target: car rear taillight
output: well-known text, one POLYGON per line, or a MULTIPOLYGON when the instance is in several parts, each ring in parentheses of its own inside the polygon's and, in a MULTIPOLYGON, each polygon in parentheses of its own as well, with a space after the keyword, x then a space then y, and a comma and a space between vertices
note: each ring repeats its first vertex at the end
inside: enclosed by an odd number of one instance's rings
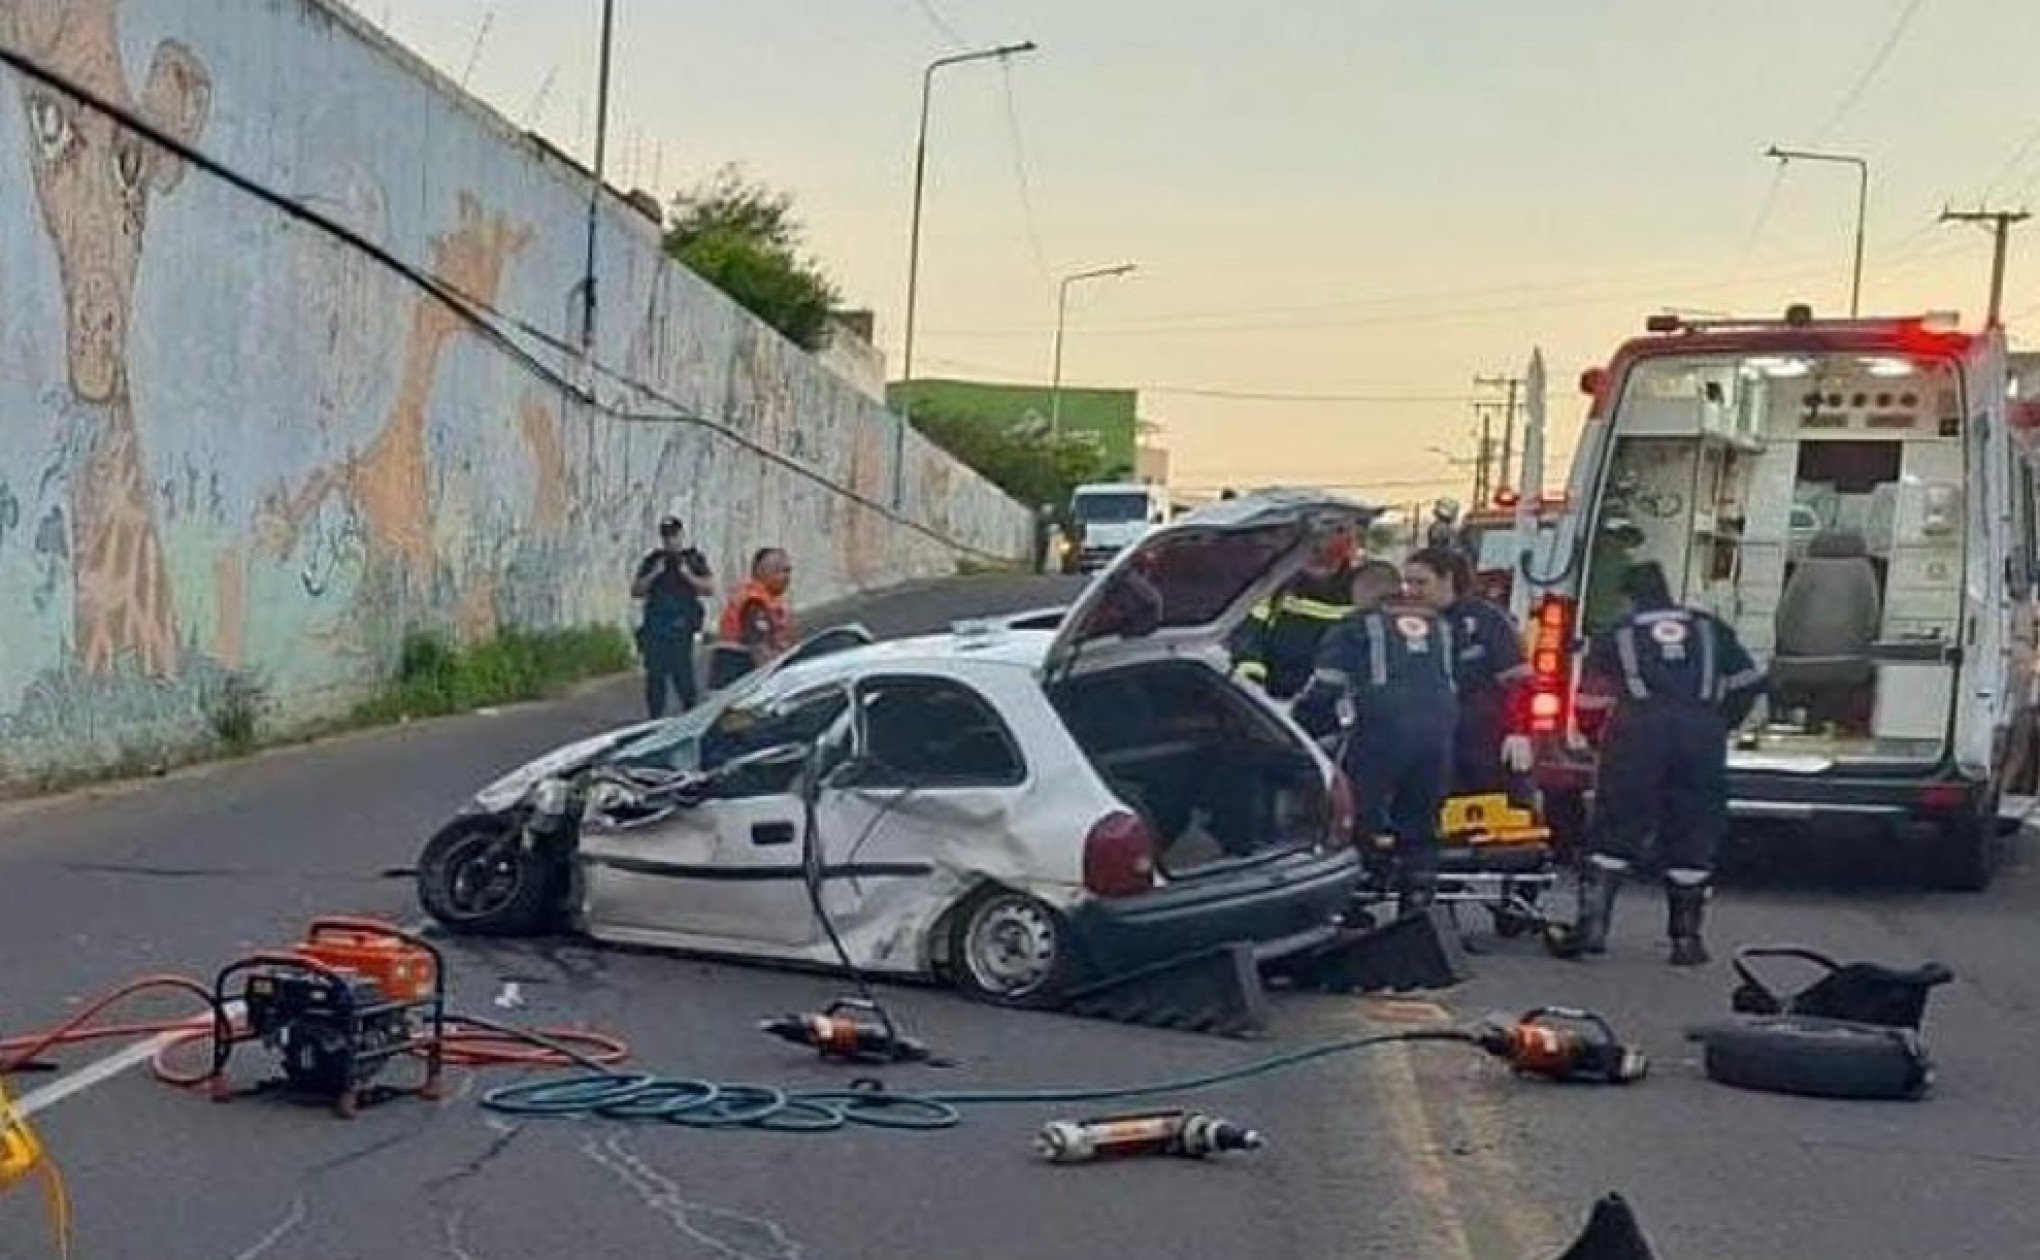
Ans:
POLYGON ((1556 734, 1564 731, 1567 721, 1569 669, 1569 646, 1575 602, 1563 596, 1546 595, 1538 605, 1532 627, 1530 661, 1532 676, 1528 696, 1527 728, 1531 734, 1556 734))
POLYGON ((1145 822, 1129 811, 1116 811, 1100 819, 1086 835, 1083 864, 1084 887, 1092 893, 1104 897, 1129 896, 1152 889, 1155 869, 1153 836, 1145 822))
POLYGON ((1954 812, 1967 808, 1970 799, 1971 789, 1969 785, 1959 782, 1941 782, 1924 785, 1920 790, 1918 797, 1920 807, 1924 810, 1934 812, 1954 812))
POLYGON ((1351 843, 1356 815, 1356 803, 1352 782, 1343 770, 1334 769, 1330 787, 1331 827, 1330 841, 1335 845, 1345 845, 1351 843))

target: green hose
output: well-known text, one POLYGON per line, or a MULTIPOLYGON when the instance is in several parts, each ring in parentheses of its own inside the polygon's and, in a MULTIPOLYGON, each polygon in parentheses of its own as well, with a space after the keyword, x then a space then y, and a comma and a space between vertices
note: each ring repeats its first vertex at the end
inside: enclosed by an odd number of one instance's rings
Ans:
MULTIPOLYGON (((874 1082, 836 1089, 795 1090, 610 1070, 565 1047, 549 1046, 591 1068, 586 1074, 509 1085, 484 1093, 481 1106, 500 1113, 527 1116, 592 1116, 618 1120, 661 1121, 703 1129, 734 1128, 793 1133, 826 1133, 852 1124, 909 1131, 937 1131, 960 1125, 965 1107, 986 1105, 1090 1103, 1186 1093, 1260 1076, 1340 1054, 1395 1043, 1444 1042, 1479 1045, 1478 1037, 1464 1028, 1432 1027, 1362 1035, 1322 1043, 1205 1074, 1136 1085, 1057 1089, 894 1092, 874 1082)), ((492 1025, 499 1031, 528 1035, 501 1025, 492 1025)))

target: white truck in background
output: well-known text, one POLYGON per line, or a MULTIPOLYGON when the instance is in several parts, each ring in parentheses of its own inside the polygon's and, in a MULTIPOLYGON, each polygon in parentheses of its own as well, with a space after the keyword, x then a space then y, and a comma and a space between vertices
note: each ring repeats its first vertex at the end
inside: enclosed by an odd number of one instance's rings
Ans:
POLYGON ((1167 520, 1171 509, 1165 487, 1136 481, 1081 484, 1073 490, 1069 512, 1073 532, 1070 541, 1077 572, 1090 573, 1102 568, 1124 548, 1135 543, 1167 520))

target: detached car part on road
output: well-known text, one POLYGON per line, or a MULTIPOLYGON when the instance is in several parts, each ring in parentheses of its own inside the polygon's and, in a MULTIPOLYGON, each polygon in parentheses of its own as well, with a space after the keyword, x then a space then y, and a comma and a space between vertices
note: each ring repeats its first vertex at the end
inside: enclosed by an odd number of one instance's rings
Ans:
POLYGON ((858 970, 941 979, 982 1000, 1045 1007, 1079 984, 1225 944, 1250 943, 1263 961, 1319 945, 1332 936, 1362 873, 1351 836, 1351 787, 1322 751, 1271 701, 1229 679, 1223 643, 1251 607, 1283 583, 1325 534, 1367 522, 1371 510, 1323 495, 1271 493, 1216 504, 1155 531, 1120 555, 1067 609, 957 626, 949 633, 879 644, 856 628, 834 631, 673 719, 635 725, 559 749, 489 785, 427 844, 417 872, 421 902, 454 932, 516 936, 569 927, 600 941, 805 965, 839 966, 833 934, 858 970))

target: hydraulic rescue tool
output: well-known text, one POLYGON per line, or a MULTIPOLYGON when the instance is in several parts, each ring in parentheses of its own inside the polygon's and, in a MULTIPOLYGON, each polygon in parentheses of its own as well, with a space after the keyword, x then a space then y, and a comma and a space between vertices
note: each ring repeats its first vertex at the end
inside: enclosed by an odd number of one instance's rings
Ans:
POLYGON ((1047 1162, 1065 1164, 1155 1155, 1200 1159, 1219 1152, 1260 1149, 1266 1142, 1260 1133, 1222 1118, 1177 1110, 1078 1120, 1060 1120, 1047 1123, 1036 1137, 1035 1149, 1047 1162))
POLYGON ((288 951, 259 953, 232 962, 219 971, 213 989, 214 1027, 212 1071, 206 1081, 216 1102, 235 1095, 226 1073, 239 1040, 260 1040, 280 1061, 282 1075, 254 1087, 328 1102, 339 1116, 352 1117, 360 1106, 407 1094, 429 1099, 440 1098, 446 1030, 443 957, 434 945, 375 919, 323 918, 312 921, 304 940, 288 951), (375 1083, 393 1058, 415 1052, 425 1059, 425 1078, 419 1086, 399 1087, 375 1083), (236 1038, 229 1014, 237 1001, 243 1013, 247 1037, 236 1038), (239 997, 231 996, 230 985, 240 979, 239 997))
POLYGON ((760 1030, 783 1040, 813 1047, 823 1059, 866 1064, 930 1062, 933 1054, 923 1042, 895 1031, 872 1000, 845 998, 832 1003, 823 1013, 792 1014, 760 1021, 760 1030), (876 1022, 862 1021, 847 1014, 846 1010, 870 1013, 876 1022))
POLYGON ((1644 1078, 1649 1065, 1645 1054, 1621 1043, 1605 1019, 1591 1012, 1547 1005, 1529 1011, 1512 1021, 1497 1016, 1482 1024, 1476 1033, 1476 1044, 1507 1063, 1519 1074, 1539 1076, 1558 1081, 1604 1084, 1625 1084, 1644 1078))

